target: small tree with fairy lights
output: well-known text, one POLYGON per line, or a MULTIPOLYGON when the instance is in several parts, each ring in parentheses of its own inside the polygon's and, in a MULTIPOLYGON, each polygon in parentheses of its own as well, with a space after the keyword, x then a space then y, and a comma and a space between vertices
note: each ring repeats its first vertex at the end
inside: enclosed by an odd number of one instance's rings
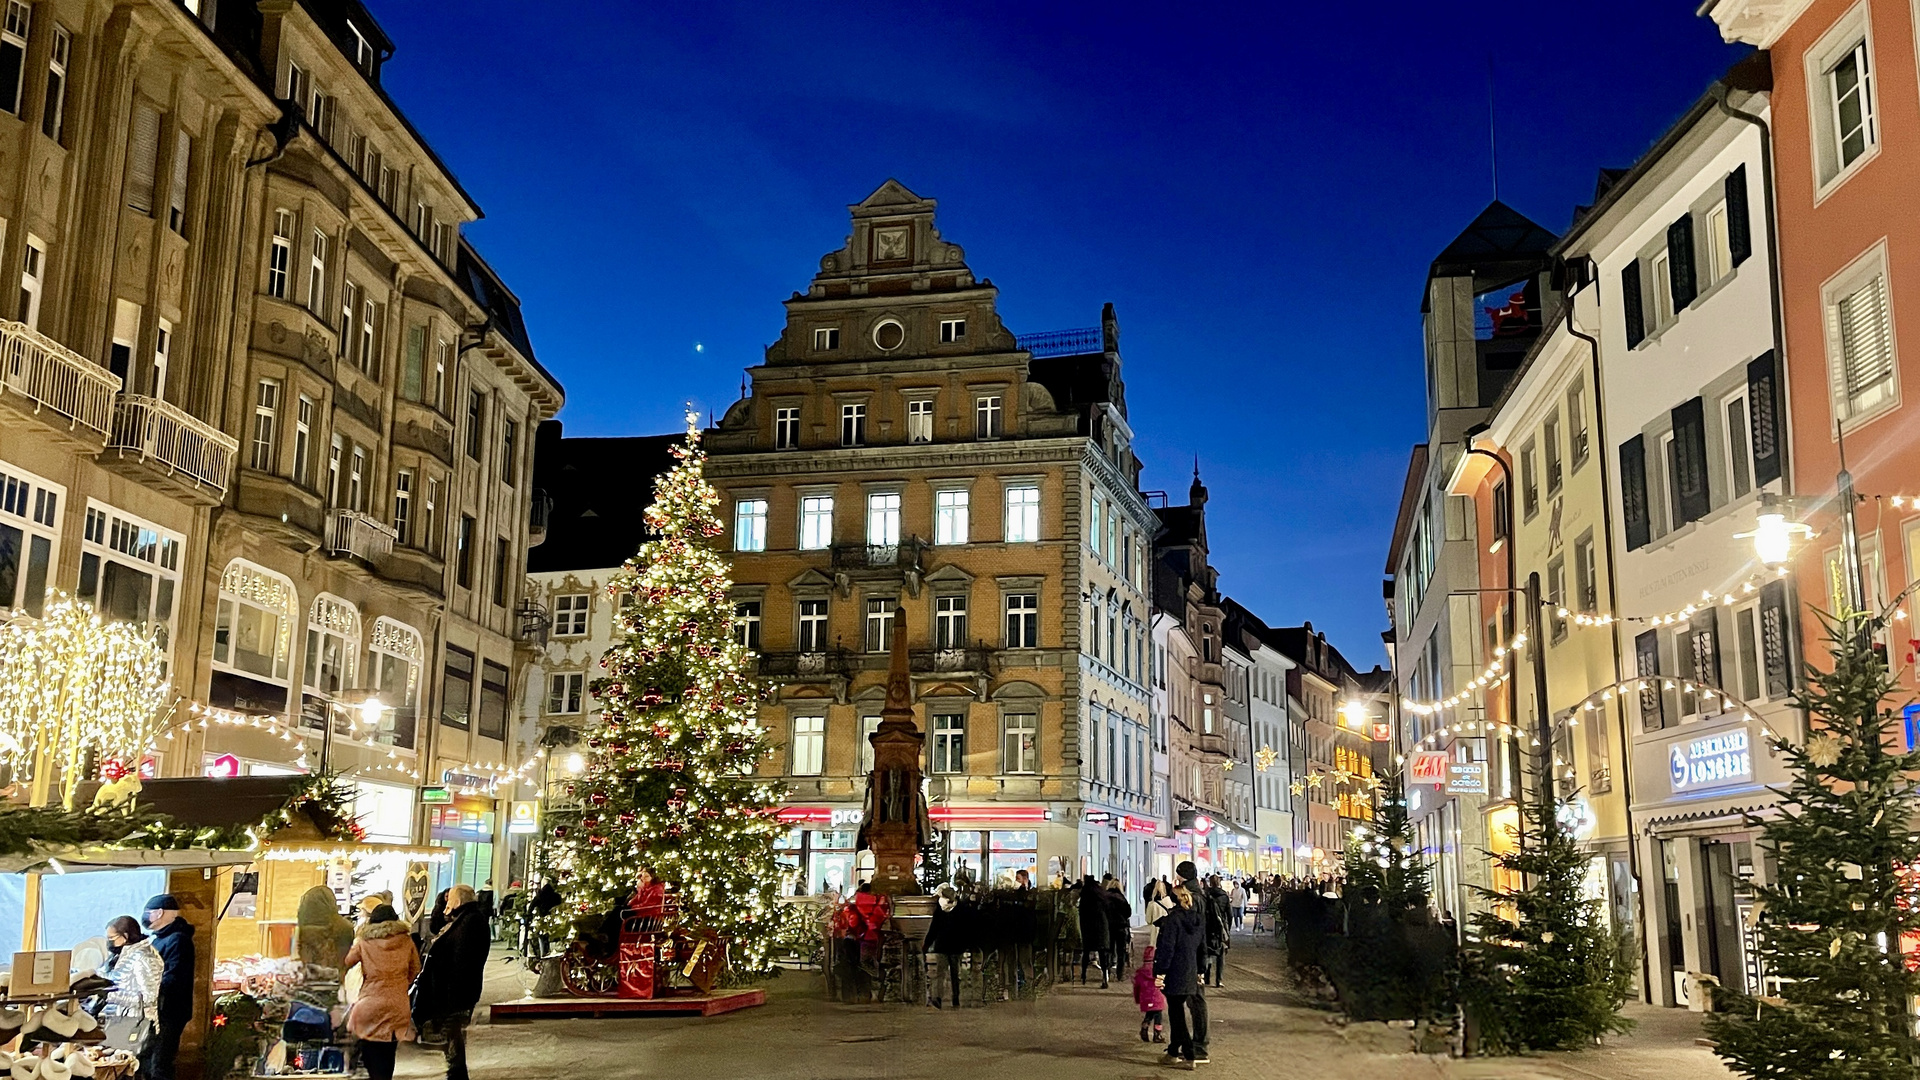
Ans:
POLYGON ((1413 913, 1424 915, 1430 898, 1430 868, 1420 854, 1406 804, 1403 779, 1398 773, 1387 776, 1380 789, 1372 828, 1355 828, 1345 854, 1345 894, 1353 897, 1371 888, 1386 912, 1397 922, 1406 920, 1413 913))
POLYGON ((779 828, 772 811, 782 794, 778 784, 754 776, 766 749, 754 706, 759 691, 749 674, 753 655, 734 639, 729 568, 717 550, 719 494, 702 476, 705 457, 695 419, 690 413, 686 442, 673 450, 678 463, 656 479, 645 521, 654 535, 622 569, 608 588, 624 638, 601 659, 607 675, 591 685, 602 706, 602 722, 588 740, 587 768, 571 789, 581 808, 578 820, 553 827, 554 867, 564 901, 548 930, 560 936, 624 905, 634 892, 637 868, 647 865, 672 891, 679 925, 694 933, 713 932, 728 942, 735 975, 750 975, 768 970, 780 873, 773 847, 779 828))
POLYGON ((1915 887, 1920 848, 1911 822, 1920 752, 1893 752, 1896 717, 1884 704, 1899 687, 1885 660, 1871 645, 1870 634, 1881 629, 1880 621, 1857 615, 1827 623, 1831 670, 1812 669, 1798 702, 1812 718, 1812 734, 1803 747, 1776 736, 1770 745, 1786 757, 1792 775, 1775 816, 1755 822, 1778 867, 1773 884, 1757 887, 1757 961, 1763 974, 1779 979, 1771 995, 1716 990, 1717 1012, 1706 1020, 1718 1053, 1737 1074, 1772 1080, 1912 1080, 1917 1046, 1908 1007, 1920 989, 1911 954, 1903 954, 1902 940, 1920 930, 1920 888, 1915 887))

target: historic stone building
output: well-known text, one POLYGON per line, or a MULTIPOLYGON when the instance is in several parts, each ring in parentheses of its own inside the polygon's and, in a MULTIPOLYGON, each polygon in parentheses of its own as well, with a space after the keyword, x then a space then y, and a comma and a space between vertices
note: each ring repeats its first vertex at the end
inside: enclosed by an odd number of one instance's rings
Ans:
POLYGON ((790 783, 788 855, 811 891, 848 882, 858 873, 853 843, 871 760, 866 736, 878 725, 893 609, 907 609, 917 713, 926 735, 932 814, 950 842, 950 864, 1000 879, 1028 867, 1040 876, 1117 873, 1132 889, 1149 862, 1153 832, 1146 674, 1146 557, 1155 522, 1139 493, 1122 381, 1117 325, 1109 308, 1099 329, 1014 338, 995 312, 996 291, 934 227, 934 204, 891 180, 854 207, 847 244, 823 257, 810 287, 787 301, 787 327, 750 374, 751 388, 710 435, 711 474, 729 517, 741 632, 775 689, 761 710, 778 752, 769 765, 790 783))
POLYGON ((169 744, 161 772, 265 772, 327 766, 356 773, 363 819, 378 840, 438 839, 457 848, 449 873, 482 885, 490 879, 494 778, 512 768, 507 709, 531 514, 531 431, 560 407, 559 385, 535 363, 514 297, 459 234, 480 212, 379 85, 392 45, 363 6, 350 0, 175 4, 50 0, 9 8, 3 50, 18 50, 0 176, 5 255, 23 276, 0 303, 7 353, 0 459, 25 556, 1 603, 36 611, 49 587, 91 598, 109 615, 158 625, 174 651, 175 690, 214 721, 169 744), (455 829, 430 828, 417 811, 417 785, 446 780, 470 792, 455 829))

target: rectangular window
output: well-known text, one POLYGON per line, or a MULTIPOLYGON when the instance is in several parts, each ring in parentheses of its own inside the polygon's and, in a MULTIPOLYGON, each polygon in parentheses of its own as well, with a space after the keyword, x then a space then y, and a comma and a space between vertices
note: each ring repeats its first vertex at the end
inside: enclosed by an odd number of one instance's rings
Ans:
POLYGON ((511 544, 506 538, 497 538, 493 571, 492 594, 492 601, 495 606, 506 607, 509 590, 507 583, 511 552, 511 544))
POLYGON ((583 705, 583 695, 584 673, 574 672, 552 673, 549 678, 549 689, 546 712, 551 715, 571 715, 581 713, 583 705))
POLYGON ((1539 512, 1539 494, 1535 445, 1530 442, 1521 449, 1520 465, 1523 519, 1530 520, 1539 512))
POLYGON ((1576 542, 1574 548, 1576 586, 1577 590, 1576 603, 1579 610, 1585 613, 1598 614, 1598 586, 1594 536, 1589 532, 1582 535, 1576 542))
POLYGON ((328 470, 326 494, 329 506, 339 506, 340 482, 345 449, 344 437, 337 432, 332 437, 329 452, 328 470))
POLYGON ((816 495, 801 497, 800 532, 800 548, 804 550, 818 550, 830 547, 833 539, 833 517, 834 501, 831 495, 816 495))
POLYGON ((1563 640, 1567 634, 1569 618, 1563 613, 1566 609, 1566 576, 1564 560, 1556 558, 1548 563, 1546 585, 1551 638, 1555 643, 1563 640))
POLYGON ((1497 550, 1498 545, 1509 539, 1511 535, 1511 510, 1508 487, 1504 480, 1495 481, 1492 493, 1491 509, 1493 548, 1497 550))
POLYGON ((757 552, 766 550, 766 538, 768 503, 766 499, 744 499, 736 502, 734 548, 738 552, 757 552))
POLYGON ((36 329, 40 305, 45 258, 44 243, 30 234, 24 248, 18 311, 19 320, 29 327, 36 329))
POLYGON ((1027 485, 1009 486, 1005 493, 1006 513, 1004 535, 1007 543, 1037 542, 1040 538, 1040 493, 1037 486, 1027 485))
POLYGON ((968 543, 970 536, 969 514, 970 492, 964 489, 943 489, 935 491, 935 543, 939 545, 956 545, 968 543))
POLYGON ((307 300, 309 310, 324 317, 327 277, 328 236, 316 227, 311 236, 309 290, 307 300))
POLYGON ((1723 412, 1725 423, 1725 440, 1730 478, 1734 497, 1744 496, 1751 490, 1753 473, 1752 450, 1749 428, 1746 391, 1743 390, 1724 399, 1723 412))
POLYGON ((356 444, 351 451, 348 478, 348 491, 346 507, 352 510, 359 511, 364 509, 364 496, 365 490, 363 483, 366 467, 366 451, 356 444))
MULTIPOLYGON (((57 143, 61 140, 63 134, 64 112, 64 99, 71 46, 71 37, 67 29, 56 24, 53 31, 53 39, 49 59, 49 69, 42 121, 43 134, 57 143)), ((4 53, 4 36, 0 34, 0 54, 4 53)))
POLYGON ((453 366, 454 354, 454 345, 450 342, 438 340, 433 376, 431 405, 438 410, 445 410, 449 404, 447 393, 447 377, 453 366))
POLYGON ((1760 702, 1764 676, 1762 659, 1759 648, 1758 607, 1750 604, 1733 610, 1732 614, 1734 625, 1734 640, 1738 670, 1738 691, 1743 702, 1760 702))
POLYGON ((954 343, 963 342, 966 337, 967 323, 965 318, 954 318, 940 320, 940 342, 945 343, 954 343))
POLYGON ((1546 468, 1547 490, 1549 495, 1556 493, 1560 490, 1562 480, 1563 462, 1561 454, 1560 433, 1560 423, 1557 413, 1549 415, 1544 424, 1542 435, 1546 468))
POLYGON ((931 772, 949 774, 965 772, 965 716, 958 714, 936 714, 932 719, 932 749, 931 772))
POLYGON ((30 6, 17 0, 7 0, 3 25, 0 25, 0 110, 18 115, 22 104, 25 67, 31 12, 30 6))
POLYGON ((1834 153, 1838 160, 1838 171, 1843 170, 1862 157, 1877 141, 1876 112, 1867 42, 1862 38, 1825 72, 1832 117, 1831 124, 1834 153))
POLYGON ((287 299, 290 268, 292 235, 294 220, 293 214, 285 210, 276 210, 275 215, 275 227, 271 242, 268 263, 267 292, 270 296, 280 299, 287 299))
POLYGON ((355 338, 354 326, 359 306, 359 288, 354 282, 348 280, 343 283, 341 295, 342 305, 340 329, 338 343, 338 353, 344 357, 352 357, 355 338))
POLYGON ((745 649, 758 651, 761 647, 762 606, 760 600, 737 602, 734 606, 734 641, 745 649))
POLYGON ((168 228, 178 234, 185 235, 185 217, 192 149, 192 138, 186 132, 177 130, 175 134, 175 146, 171 164, 171 175, 168 204, 168 228))
MULTIPOLYGON (((153 211, 159 158, 161 119, 160 112, 144 101, 136 101, 133 106, 130 126, 126 181, 126 203, 129 208, 143 214, 151 215, 153 211)), ((10 1, 9 12, 14 7, 10 1)))
POLYGON ((1090 549, 1097 556, 1103 554, 1103 527, 1105 516, 1101 497, 1097 493, 1090 496, 1090 512, 1088 516, 1088 536, 1090 549))
POLYGON ((515 419, 504 419, 502 425, 502 458, 500 468, 502 482, 510 487, 516 485, 517 475, 518 443, 517 439, 518 423, 515 419))
POLYGON ((402 545, 411 544, 411 507, 414 476, 412 470, 402 469, 396 472, 392 522, 396 535, 395 542, 402 545))
POLYGON ((961 649, 966 645, 967 633, 967 600, 965 596, 941 596, 935 598, 935 649, 961 649))
POLYGON ((39 617, 42 613, 60 525, 59 505, 63 492, 34 478, 9 471, 0 472, 0 609, 11 609, 39 617))
POLYGON ((1836 411, 1846 420, 1866 413, 1893 399, 1894 386, 1894 356, 1885 275, 1879 272, 1828 306, 1830 353, 1837 361, 1833 366, 1833 395, 1836 411))
POLYGON ((172 323, 164 317, 158 320, 152 366, 147 388, 150 395, 159 399, 165 399, 173 331, 172 323))
POLYGON ((866 408, 865 404, 848 403, 841 406, 841 445, 848 447, 864 446, 866 429, 866 408))
POLYGON ((823 653, 827 647, 827 599, 803 599, 798 602, 798 650, 803 653, 823 653))
POLYGON ((1037 717, 1033 714, 1008 714, 1005 718, 1002 770, 1008 774, 1030 774, 1039 772, 1038 749, 1038 730, 1037 717))
POLYGON ((813 348, 817 351, 833 351, 839 349, 839 327, 823 327, 813 330, 813 348))
POLYGON ((908 442, 912 444, 920 444, 931 443, 933 436, 933 401, 929 399, 919 399, 907 402, 907 430, 908 442))
POLYGON ((181 541, 153 526, 98 503, 87 508, 83 530, 81 567, 76 597, 94 605, 105 619, 132 623, 168 634, 172 627, 174 602, 179 582, 181 541))
POLYGON ((979 397, 976 401, 976 436, 980 439, 996 439, 1002 436, 1002 398, 999 394, 979 397))
POLYGON ((1733 266, 1729 234, 1728 207, 1723 203, 1709 210, 1706 221, 1706 259, 1707 285, 1720 281, 1731 273, 1733 266))
POLYGON ((484 424, 485 396, 482 391, 475 389, 469 391, 469 407, 467 413, 467 457, 478 462, 482 457, 482 435, 484 424))
POLYGON ((873 598, 866 601, 864 640, 865 650, 870 653, 884 653, 890 649, 891 631, 895 601, 891 598, 873 598))
POLYGON ((421 400, 423 389, 426 328, 422 326, 414 326, 407 329, 403 354, 399 393, 404 398, 415 401, 421 400))
POLYGON ((1005 601, 1006 627, 1005 643, 1007 648, 1038 648, 1038 611, 1037 594, 1033 593, 1008 594, 1005 601))
POLYGON ((448 223, 436 220, 432 224, 429 249, 435 256, 443 261, 447 259, 450 235, 448 223))
POLYGON ((859 755, 861 775, 870 775, 874 768, 874 752, 872 744, 872 736, 876 734, 883 717, 875 714, 861 717, 859 755))
POLYGON ((250 467, 259 471, 272 472, 277 441, 276 436, 280 382, 264 378, 257 383, 250 462, 250 467))
POLYGON ((441 537, 437 529, 440 481, 431 477, 427 483, 423 512, 423 529, 421 539, 421 549, 437 555, 441 547, 441 537))
POLYGON ((567 594, 556 596, 554 604, 554 616, 553 635, 557 637, 577 637, 587 635, 591 594, 567 594))
POLYGON ((450 644, 446 648, 446 660, 442 696, 442 725, 466 731, 470 726, 473 700, 474 653, 450 644))
POLYGON ((793 449, 798 447, 800 439, 800 410, 796 407, 785 407, 776 409, 775 430, 775 449, 793 449))
POLYGON ((867 545, 872 546, 894 546, 899 544, 901 533, 901 510, 902 496, 898 493, 870 493, 867 498, 867 545))
POLYGON ((506 738, 509 694, 508 672, 505 666, 492 661, 482 661, 482 672, 479 717, 477 733, 481 737, 502 740, 506 738))
POLYGON ((314 415, 314 400, 302 394, 297 402, 296 425, 293 468, 293 480, 304 487, 311 483, 311 444, 314 415))
POLYGON ((1567 391, 1567 417, 1571 468, 1576 471, 1583 466, 1590 452, 1590 429, 1584 401, 1584 384, 1576 382, 1567 391))
POLYGON ((1663 249, 1650 260, 1650 271, 1653 281, 1653 325, 1656 329, 1670 323, 1675 315, 1671 278, 1671 262, 1668 251, 1663 249))
POLYGON ((364 298, 362 302, 361 320, 359 331, 359 366, 361 371, 376 380, 380 377, 379 372, 378 353, 376 347, 376 335, 378 327, 378 309, 374 300, 370 298, 364 298))
POLYGON ((475 540, 476 522, 472 515, 461 514, 456 535, 455 561, 456 565, 456 583, 459 587, 469 589, 473 588, 473 549, 475 540))
POLYGON ((825 718, 821 716, 802 716, 794 718, 793 747, 789 773, 798 776, 816 776, 822 774, 825 742, 825 718))

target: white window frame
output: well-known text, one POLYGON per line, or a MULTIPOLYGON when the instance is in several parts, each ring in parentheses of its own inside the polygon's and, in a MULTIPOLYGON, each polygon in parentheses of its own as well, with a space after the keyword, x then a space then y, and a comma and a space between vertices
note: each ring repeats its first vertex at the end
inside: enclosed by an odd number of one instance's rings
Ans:
POLYGON ((1039 648, 1039 616, 1038 591, 1007 593, 1003 599, 1003 633, 1005 648, 1039 648), (1020 632, 1014 632, 1016 625, 1020 632))
POLYGON ((1719 418, 1723 436, 1724 460, 1727 470, 1727 489, 1731 498, 1741 498, 1750 493, 1754 486, 1754 468, 1751 435, 1752 416, 1747 390, 1744 386, 1721 398, 1719 418))
POLYGON ((829 646, 829 609, 828 600, 822 597, 801 597, 796 602, 797 649, 803 653, 824 653, 829 646))
POLYGON ((376 325, 378 312, 375 300, 370 297, 363 297, 360 336, 359 365, 361 372, 371 374, 374 368, 375 353, 376 325))
POLYGON ((799 497, 799 549, 804 550, 822 550, 830 548, 833 542, 834 496, 825 493, 803 494, 799 497))
POLYGON ((1672 295, 1670 254, 1664 247, 1650 257, 1648 263, 1652 289, 1651 320, 1650 329, 1657 330, 1671 323, 1676 316, 1672 295))
POLYGON ((767 534, 768 500, 764 497, 752 497, 735 500, 734 550, 738 552, 761 552, 766 550, 767 534))
POLYGON ((297 403, 293 469, 292 477, 296 483, 304 487, 310 484, 311 445, 315 408, 314 399, 304 394, 298 396, 297 403))
POLYGON ((16 609, 38 616, 43 612, 45 597, 59 572, 62 507, 67 494, 65 488, 8 464, 0 464, 0 525, 19 532, 18 571, 13 592, 0 596, 0 609, 16 609), (26 596, 37 576, 40 593, 38 597, 26 596), (34 550, 37 542, 45 548, 36 554, 34 550), (33 568, 36 562, 39 566, 37 574, 33 568))
POLYGON ((1830 404, 1834 414, 1850 430, 1898 407, 1901 398, 1898 341, 1889 291, 1887 242, 1883 239, 1826 282, 1821 289, 1828 358, 1830 404), (1845 340, 1840 322, 1840 304, 1872 285, 1876 278, 1879 283, 1887 348, 1888 377, 1871 391, 1856 398, 1846 390, 1845 340))
POLYGON ((907 424, 907 440, 909 444, 926 444, 932 442, 934 433, 934 401, 930 398, 917 398, 908 400, 906 404, 907 424))
POLYGON ((1731 275, 1733 268, 1731 254, 1728 209, 1724 201, 1711 207, 1705 216, 1705 251, 1703 287, 1717 283, 1731 275))
POLYGON ((266 292, 269 296, 283 300, 288 298, 293 231, 296 225, 293 212, 279 208, 275 212, 275 228, 271 238, 267 270, 266 292))
POLYGON ((46 242, 29 232, 23 252, 22 270, 20 286, 21 303, 18 317, 22 323, 33 329, 37 329, 46 267, 46 242))
POLYGON ((171 321, 163 317, 158 319, 149 389, 150 395, 159 400, 165 400, 166 378, 170 360, 170 355, 173 333, 173 325, 171 321))
POLYGON ((307 308, 316 315, 324 318, 325 304, 327 293, 327 267, 329 236, 317 227, 312 230, 310 241, 310 270, 307 308))
POLYGON ((813 330, 813 351, 838 351, 839 345, 840 329, 836 327, 818 327, 813 330))
POLYGON ((963 343, 966 337, 967 321, 964 317, 941 319, 939 324, 940 342, 944 344, 953 343, 963 343))
POLYGON ((282 385, 281 380, 265 378, 257 380, 250 447, 249 466, 257 471, 272 472, 275 464, 277 445, 278 411, 282 385))
POLYGON ((549 676, 544 713, 550 716, 569 716, 581 714, 584 710, 584 672, 551 672, 549 676))
POLYGON ((1003 396, 997 393, 976 396, 976 438, 982 440, 991 440, 1001 438, 1004 434, 1004 421, 1003 396))
POLYGON ((20 0, 6 0, 4 22, 0 24, 0 48, 17 51, 20 57, 16 78, 16 84, 10 88, 14 104, 9 111, 19 116, 25 106, 24 91, 25 63, 31 26, 31 7, 20 0))
POLYGON ((223 572, 218 589, 215 632, 210 661, 214 669, 233 673, 249 679, 291 689, 291 637, 299 609, 296 586, 289 577, 250 561, 236 558, 231 560, 223 572), (264 644, 273 651, 255 653, 268 662, 269 671, 255 671, 238 663, 238 643, 235 639, 243 609, 257 609, 259 618, 278 618, 277 641, 264 644))
POLYGON ((870 774, 874 767, 874 749, 870 737, 876 733, 883 717, 879 715, 865 715, 860 718, 861 725, 859 749, 860 775, 870 774))
POLYGON ((336 507, 339 505, 340 483, 346 447, 346 438, 337 430, 331 437, 329 448, 327 488, 327 505, 336 507))
POLYGON ((1039 729, 1037 712, 1009 712, 1003 717, 1002 760, 1002 773, 1009 775, 1027 775, 1039 772, 1039 729))
POLYGON ((1027 543, 1038 542, 1040 538, 1040 488, 1037 482, 1009 483, 1004 490, 1003 504, 1005 509, 1003 538, 1007 543, 1027 543))
POLYGON ((1803 56, 1812 149, 1811 162, 1814 171, 1816 205, 1878 155, 1880 147, 1878 124, 1879 92, 1873 35, 1866 2, 1859 3, 1838 18, 1803 56), (1842 62, 1856 53, 1864 62, 1863 88, 1866 107, 1864 113, 1866 141, 1862 151, 1852 162, 1842 162, 1840 124, 1833 75, 1842 62))
POLYGON ((343 598, 323 592, 309 605, 302 670, 302 688, 327 698, 355 687, 362 623, 357 607, 343 598), (321 681, 329 645, 337 650, 340 663, 334 673, 339 685, 329 685, 321 681))
POLYGON ((352 447, 352 451, 349 459, 347 508, 356 511, 365 510, 367 455, 365 449, 356 443, 352 447))
POLYGON ((558 594, 554 599, 554 616, 552 637, 585 637, 589 631, 589 619, 591 604, 591 593, 558 594))
POLYGON ((949 650, 964 648, 967 644, 968 622, 968 597, 964 594, 948 594, 935 597, 935 611, 934 644, 936 649, 949 650))
POLYGON ((935 774, 962 774, 966 773, 966 729, 967 717, 964 713, 936 713, 930 719, 930 753, 929 772, 935 774))
POLYGON ((887 653, 890 647, 893 613, 899 601, 892 597, 868 597, 864 602, 863 643, 864 651, 870 653, 887 653))
POLYGON ((71 34, 65 27, 55 23, 49 57, 49 76, 42 122, 43 134, 57 143, 61 140, 64 129, 64 99, 66 94, 69 62, 71 54, 71 34))
POLYGON ((896 547, 901 541, 902 494, 897 491, 881 492, 869 492, 866 499, 867 505, 866 542, 871 547, 896 547))
POLYGON ((153 578, 148 607, 148 626, 162 630, 162 648, 168 647, 180 605, 180 559, 185 539, 176 533, 133 516, 100 500, 88 499, 81 546, 82 560, 80 598, 97 604, 109 564, 118 564, 153 578), (164 607, 165 616, 154 614, 164 607))
POLYGON ((756 598, 737 600, 734 605, 733 633, 735 642, 743 648, 756 651, 762 649, 763 602, 756 598))
POLYGON ((934 490, 934 544, 943 546, 964 545, 970 541, 970 489, 962 487, 942 487, 934 490))
POLYGON ((789 756, 789 774, 796 776, 819 776, 823 772, 824 760, 826 717, 818 714, 797 715, 793 719, 792 752, 789 756))
POLYGON ((415 473, 412 469, 403 468, 396 471, 392 513, 392 525, 395 531, 395 543, 402 545, 409 545, 411 541, 411 504, 415 473))
POLYGON ((847 402, 841 404, 841 438, 840 445, 844 447, 858 447, 866 445, 866 407, 864 403, 847 402))
POLYGON ((800 408, 796 406, 775 408, 774 449, 796 449, 800 444, 800 408))

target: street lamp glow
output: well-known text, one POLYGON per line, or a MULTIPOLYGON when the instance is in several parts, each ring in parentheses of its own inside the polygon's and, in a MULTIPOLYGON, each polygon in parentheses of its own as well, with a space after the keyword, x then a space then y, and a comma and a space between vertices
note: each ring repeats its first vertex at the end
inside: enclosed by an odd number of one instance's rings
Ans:
POLYGON ((361 723, 368 728, 379 728, 382 717, 389 707, 376 696, 370 696, 357 706, 361 723))
POLYGON ((1340 706, 1339 711, 1349 727, 1358 730, 1363 729, 1368 716, 1368 712, 1364 704, 1356 700, 1348 700, 1340 706))
POLYGON ((1791 532, 1784 515, 1776 512, 1760 513, 1756 521, 1756 529, 1752 535, 1756 556, 1762 564, 1770 568, 1775 568, 1785 565, 1788 560, 1791 536, 1791 532))
POLYGON ((577 751, 567 754, 563 762, 563 767, 568 774, 579 775, 585 771, 586 763, 583 755, 577 751))

